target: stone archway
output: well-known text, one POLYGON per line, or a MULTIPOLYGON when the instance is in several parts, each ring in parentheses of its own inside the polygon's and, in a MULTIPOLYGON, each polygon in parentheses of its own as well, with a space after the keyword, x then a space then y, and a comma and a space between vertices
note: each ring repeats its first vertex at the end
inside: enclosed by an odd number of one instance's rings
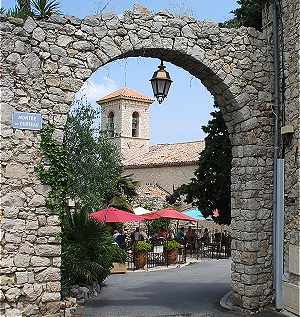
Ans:
POLYGON ((92 73, 100 67, 117 59, 136 56, 162 58, 188 71, 201 80, 220 105, 230 134, 233 147, 232 188, 232 228, 233 232, 232 255, 232 288, 236 302, 246 310, 256 310, 270 302, 272 298, 272 248, 271 244, 272 226, 272 151, 270 77, 265 41, 260 33, 251 28, 221 29, 216 24, 197 21, 190 17, 175 17, 163 11, 153 15, 145 9, 138 8, 131 12, 126 12, 121 17, 112 14, 87 17, 83 20, 72 17, 52 16, 46 21, 23 20, 11 18, 2 22, 2 28, 4 32, 2 57, 4 68, 2 132, 4 156, 3 163, 3 194, 2 201, 5 217, 1 224, 3 228, 1 272, 4 276, 3 298, 7 304, 4 309, 15 316, 20 310, 29 314, 44 315, 58 312, 60 296, 60 246, 54 236, 60 231, 58 217, 51 214, 45 207, 47 189, 39 183, 33 168, 39 157, 38 147, 39 133, 31 131, 13 130, 10 126, 11 111, 41 112, 44 122, 53 121, 57 128, 56 138, 61 138, 67 114, 74 95, 92 73))

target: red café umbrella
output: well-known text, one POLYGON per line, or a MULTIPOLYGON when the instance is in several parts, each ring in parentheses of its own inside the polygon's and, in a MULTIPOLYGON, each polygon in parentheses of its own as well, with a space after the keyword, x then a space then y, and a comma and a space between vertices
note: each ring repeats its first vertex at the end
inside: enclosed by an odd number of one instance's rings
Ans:
POLYGON ((145 220, 143 216, 138 216, 134 214, 121 210, 115 208, 109 207, 109 208, 97 211, 94 212, 89 215, 90 218, 100 222, 107 222, 111 223, 118 222, 122 223, 125 222, 131 222, 135 221, 136 222, 145 220))
POLYGON ((180 212, 177 211, 177 210, 169 208, 165 208, 167 209, 163 209, 147 214, 143 215, 144 220, 153 220, 161 218, 170 219, 180 220, 185 221, 192 221, 196 222, 197 220, 180 212))

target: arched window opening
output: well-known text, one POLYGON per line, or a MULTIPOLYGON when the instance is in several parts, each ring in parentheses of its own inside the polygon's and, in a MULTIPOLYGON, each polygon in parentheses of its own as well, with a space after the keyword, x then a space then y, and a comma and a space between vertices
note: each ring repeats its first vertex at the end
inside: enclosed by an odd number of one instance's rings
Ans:
POLYGON ((139 135, 139 114, 138 112, 134 112, 132 115, 132 137, 138 137, 139 135))
POLYGON ((114 113, 111 111, 108 115, 108 121, 107 128, 109 137, 114 137, 114 113))

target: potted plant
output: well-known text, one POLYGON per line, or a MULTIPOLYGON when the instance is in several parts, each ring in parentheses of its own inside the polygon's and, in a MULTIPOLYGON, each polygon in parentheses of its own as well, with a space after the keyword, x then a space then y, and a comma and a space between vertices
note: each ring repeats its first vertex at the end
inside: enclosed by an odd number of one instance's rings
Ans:
POLYGON ((138 269, 144 268, 147 262, 147 252, 151 251, 152 247, 153 246, 149 243, 145 241, 138 241, 133 244, 132 248, 134 252, 134 264, 137 270, 138 269))
POLYGON ((127 271, 127 262, 126 264, 127 258, 127 253, 126 251, 121 249, 116 245, 114 245, 111 250, 112 261, 112 266, 111 273, 126 273, 127 271))
POLYGON ((167 264, 174 264, 177 262, 177 258, 178 250, 179 249, 181 245, 176 241, 174 240, 170 240, 172 241, 167 241, 163 244, 164 250, 164 254, 167 261, 167 264))

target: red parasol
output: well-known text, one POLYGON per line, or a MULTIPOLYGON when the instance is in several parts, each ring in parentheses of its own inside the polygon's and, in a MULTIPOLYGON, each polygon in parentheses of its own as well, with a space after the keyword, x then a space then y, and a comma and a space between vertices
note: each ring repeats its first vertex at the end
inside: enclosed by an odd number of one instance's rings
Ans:
POLYGON ((118 222, 124 223, 123 222, 141 221, 145 220, 143 216, 138 216, 134 214, 125 211, 110 207, 110 208, 105 209, 93 212, 88 216, 92 219, 101 222, 107 222, 111 223, 118 222))
POLYGON ((143 215, 144 220, 153 220, 161 218, 170 219, 172 219, 184 221, 193 221, 193 222, 197 221, 197 220, 193 218, 175 210, 176 209, 167 208, 166 209, 162 209, 158 211, 153 212, 145 215, 143 215))
POLYGON ((149 220, 153 220, 161 218, 161 217, 157 215, 155 211, 152 212, 148 214, 144 214, 143 216, 144 220, 149 221, 149 220))

